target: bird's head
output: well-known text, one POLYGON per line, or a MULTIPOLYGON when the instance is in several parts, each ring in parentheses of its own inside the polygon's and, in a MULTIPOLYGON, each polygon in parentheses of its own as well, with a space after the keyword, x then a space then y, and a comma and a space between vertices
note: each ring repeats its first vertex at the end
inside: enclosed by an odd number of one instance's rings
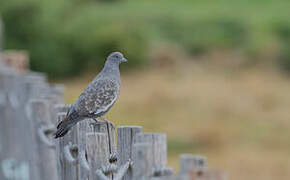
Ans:
POLYGON ((122 53, 118 52, 114 52, 112 53, 108 56, 107 61, 110 61, 111 63, 115 63, 119 64, 125 62, 127 62, 127 59, 125 59, 122 53))

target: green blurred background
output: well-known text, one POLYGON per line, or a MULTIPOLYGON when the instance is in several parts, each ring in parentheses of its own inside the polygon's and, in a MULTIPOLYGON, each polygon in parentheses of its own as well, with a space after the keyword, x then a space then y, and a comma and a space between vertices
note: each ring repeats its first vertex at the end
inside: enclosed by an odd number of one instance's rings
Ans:
POLYGON ((64 83, 67 87, 66 98, 68 103, 72 103, 95 75, 100 71, 107 55, 112 51, 121 51, 130 62, 121 66, 123 85, 120 98, 115 107, 108 114, 108 118, 118 124, 142 125, 146 131, 163 132, 168 133, 169 164, 174 167, 178 166, 177 154, 184 152, 198 153, 207 156, 211 167, 216 167, 227 171, 232 179, 290 179, 290 136, 289 129, 290 87, 288 74, 290 70, 290 4, 289 0, 164 0, 148 0, 144 1, 132 0, 53 0, 46 1, 35 0, 0 0, 0 13, 5 25, 5 49, 25 49, 29 51, 31 68, 36 71, 46 72, 52 82, 64 83))

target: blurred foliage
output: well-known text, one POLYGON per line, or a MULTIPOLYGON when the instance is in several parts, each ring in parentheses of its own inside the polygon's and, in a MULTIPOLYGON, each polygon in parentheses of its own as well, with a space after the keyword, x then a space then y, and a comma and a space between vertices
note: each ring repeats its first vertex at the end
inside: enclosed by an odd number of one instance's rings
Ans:
POLYGON ((91 8, 88 0, 86 4, 77 0, 54 0, 47 2, 42 2, 34 0, 13 0, 9 2, 1 2, 0 9, 5 23, 6 31, 6 49, 28 49, 31 55, 31 68, 40 71, 47 72, 52 78, 76 75, 87 67, 101 67, 104 63, 105 59, 109 52, 114 51, 121 51, 131 60, 128 67, 144 64, 146 58, 147 40, 140 26, 132 24, 128 26, 118 19, 118 17, 103 17, 95 12, 96 8, 91 8))
POLYGON ((280 23, 278 23, 275 29, 279 37, 281 42, 282 42, 282 46, 281 51, 279 57, 279 63, 283 69, 287 71, 288 72, 290 72, 290 24, 280 23))
POLYGON ((191 55, 199 55, 214 49, 239 49, 256 57, 265 52, 264 47, 272 43, 275 39, 279 39, 280 48, 278 61, 282 68, 290 71, 289 38, 289 27, 290 22, 289 13, 290 2, 286 0, 257 0, 249 1, 237 0, 233 1, 227 0, 216 1, 204 0, 183 0, 179 1, 169 0, 152 1, 154 0, 141 1, 125 0, 121 1, 65 0, 52 0, 48 1, 30 0, 11 0, 0 2, 0 11, 4 20, 6 29, 6 49, 29 49, 31 56, 31 67, 35 70, 48 72, 50 76, 55 77, 71 76, 79 73, 88 67, 101 67, 108 53, 112 51, 121 51, 126 55, 130 62, 126 68, 144 65, 147 61, 151 43, 165 42, 179 44, 191 55))

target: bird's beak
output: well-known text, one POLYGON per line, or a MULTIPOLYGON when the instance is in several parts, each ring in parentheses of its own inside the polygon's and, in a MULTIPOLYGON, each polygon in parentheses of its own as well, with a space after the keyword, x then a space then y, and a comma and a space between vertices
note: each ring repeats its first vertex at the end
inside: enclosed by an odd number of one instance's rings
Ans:
POLYGON ((126 58, 122 58, 121 62, 127 62, 127 59, 126 58))

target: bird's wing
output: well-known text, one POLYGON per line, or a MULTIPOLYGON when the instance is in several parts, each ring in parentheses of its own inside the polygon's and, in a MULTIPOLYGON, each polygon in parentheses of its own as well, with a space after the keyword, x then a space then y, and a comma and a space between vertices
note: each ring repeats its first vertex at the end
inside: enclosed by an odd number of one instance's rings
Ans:
POLYGON ((108 79, 99 79, 96 81, 91 83, 80 96, 75 104, 75 108, 78 113, 82 116, 97 115, 105 112, 114 104, 118 97, 119 93, 120 87, 117 81, 116 80, 107 78, 108 79))

